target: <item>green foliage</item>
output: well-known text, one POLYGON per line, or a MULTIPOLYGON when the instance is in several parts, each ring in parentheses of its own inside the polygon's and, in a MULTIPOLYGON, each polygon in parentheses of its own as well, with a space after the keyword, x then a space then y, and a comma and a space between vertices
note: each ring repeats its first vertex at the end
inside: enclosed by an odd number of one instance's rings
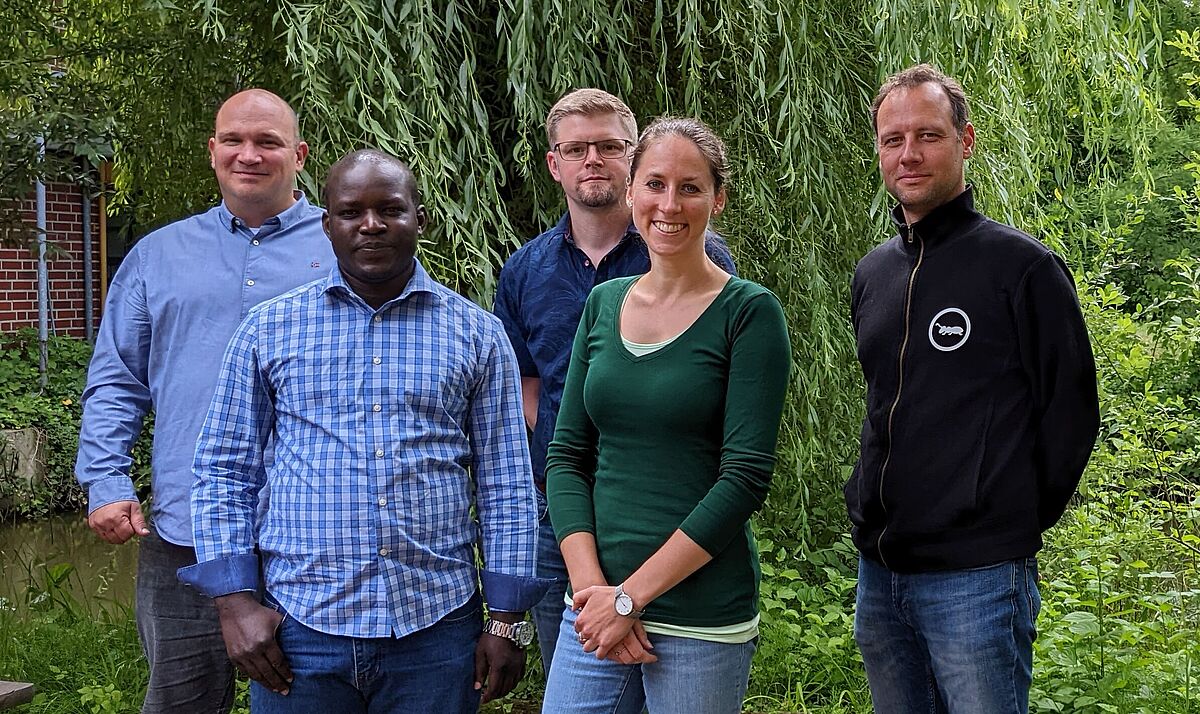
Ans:
MULTIPOLYGON (((238 87, 263 84, 295 102, 314 152, 302 184, 315 194, 328 165, 351 147, 375 145, 412 161, 433 222, 421 255, 436 276, 486 304, 497 267, 516 245, 558 218, 562 195, 544 170, 542 120, 553 100, 575 86, 600 86, 620 94, 642 119, 666 112, 702 116, 728 139, 736 170, 722 223, 742 272, 778 293, 789 317, 795 362, 773 494, 757 525, 763 552, 762 634, 748 704, 758 710, 868 711, 869 701, 852 631, 854 561, 840 489, 856 456, 863 395, 846 308, 849 278, 856 259, 887 235, 886 196, 877 184, 867 106, 881 77, 914 61, 932 61, 964 81, 980 138, 968 171, 984 211, 1046 240, 1077 269, 1081 301, 1095 342, 1104 412, 1102 434, 1079 501, 1047 537, 1033 700, 1035 712, 1194 711, 1200 510, 1200 367, 1200 276, 1190 246, 1200 226, 1200 160, 1192 156, 1200 16, 1188 0, 1129 0, 1114 5, 1077 0, 849 0, 693 0, 599 3, 430 0, 317 2, 70 0, 49 5, 20 0, 0 8, 0 18, 20 29, 1 39, 0 116, 14 127, 3 165, 8 167, 39 132, 93 159, 103 140, 117 147, 117 201, 134 210, 141 225, 159 223, 209 204, 216 195, 203 147, 217 102, 238 87), (67 75, 53 80, 41 70, 47 57, 69 58, 67 75)), ((0 640, 0 675, 26 676, 44 687, 43 712, 133 706, 140 681, 123 668, 137 661, 128 621, 90 626, 61 603, 0 640), (61 640, 59 618, 129 656, 105 676, 58 676, 29 642, 61 640)), ((64 357, 60 387, 38 392, 27 334, 17 351, 0 353, 0 425, 46 424, 63 486, 69 488, 78 410, 79 362, 64 357)), ((3 195, 41 169, 25 167, 19 180, 0 176, 3 195)), ((106 661, 66 639, 88 663, 106 661)), ((536 696, 536 677, 523 690, 536 696)))
POLYGON ((0 429, 16 429, 34 427, 46 436, 46 476, 44 482, 31 486, 13 478, 11 473, 0 473, 0 496, 10 500, 17 516, 41 516, 61 510, 77 510, 84 502, 84 497, 74 479, 73 462, 77 443, 80 414, 79 396, 82 392, 87 361, 91 350, 85 343, 67 338, 55 337, 51 339, 48 357, 48 380, 45 390, 40 389, 38 371, 38 344, 35 330, 23 330, 17 333, 0 334, 0 429))
MULTIPOLYGON (((27 484, 15 481, 7 470, 0 468, 0 498, 10 498, 14 515, 21 517, 38 517, 61 511, 78 510, 86 505, 86 497, 75 480, 74 469, 81 415, 80 397, 84 388, 91 347, 80 340, 57 336, 50 337, 48 345, 47 384, 44 390, 40 385, 38 370, 38 343, 35 329, 24 329, 14 333, 0 334, 0 429, 20 429, 33 427, 46 436, 46 478, 31 489, 27 484)), ((134 447, 132 472, 137 490, 144 495, 149 486, 152 418, 149 418, 141 436, 134 447)))

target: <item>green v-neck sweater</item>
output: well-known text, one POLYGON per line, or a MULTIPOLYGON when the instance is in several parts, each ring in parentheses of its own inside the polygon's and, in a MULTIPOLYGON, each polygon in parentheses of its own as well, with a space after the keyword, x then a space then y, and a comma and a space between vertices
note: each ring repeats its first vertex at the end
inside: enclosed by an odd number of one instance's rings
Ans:
POLYGON ((743 623, 756 616, 760 570, 748 518, 764 503, 774 466, 776 444, 790 367, 790 345, 779 299, 760 285, 732 277, 714 301, 680 337, 654 353, 638 357, 625 350, 618 330, 620 306, 635 277, 604 282, 590 293, 574 343, 554 438, 549 446, 546 473, 551 518, 559 541, 576 532, 594 533, 601 567, 609 584, 621 583, 680 529, 713 557, 712 561, 648 605, 644 620, 681 626, 714 627, 743 623))

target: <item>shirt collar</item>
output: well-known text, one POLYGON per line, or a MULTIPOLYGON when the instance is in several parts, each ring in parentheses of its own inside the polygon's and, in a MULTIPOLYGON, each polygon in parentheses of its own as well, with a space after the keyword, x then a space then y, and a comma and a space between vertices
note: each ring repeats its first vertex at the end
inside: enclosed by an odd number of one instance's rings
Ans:
POLYGON ((906 224, 902 207, 898 205, 893 208, 891 216, 893 222, 897 225, 901 238, 907 240, 911 232, 918 230, 920 236, 927 244, 948 238, 959 231, 965 220, 976 214, 973 201, 973 186, 967 186, 965 190, 953 199, 935 208, 922 218, 913 224, 906 224))
MULTIPOLYGON (((311 206, 302 190, 293 190, 294 203, 289 207, 264 223, 264 228, 270 221, 278 221, 279 225, 277 231, 285 230, 305 218, 309 212, 311 206)), ((230 212, 226 203, 223 199, 218 208, 218 216, 221 226, 230 233, 237 233, 240 228, 249 229, 242 220, 230 212)))
MULTIPOLYGON (((563 214, 552 230, 554 234, 560 237, 566 242, 573 246, 575 245, 571 231, 570 214, 567 212, 563 214)), ((620 245, 634 239, 640 239, 640 234, 631 220, 624 234, 618 243, 620 245)))
MULTIPOLYGON (((390 306, 402 301, 417 293, 427 293, 433 296, 434 300, 439 302, 443 299, 438 290, 438 285, 427 272, 418 260, 414 258, 414 271, 408 283, 399 296, 390 300, 380 307, 379 311, 385 310, 390 306)), ((351 297, 365 305, 364 301, 350 287, 335 262, 323 289, 323 293, 334 293, 351 297)))

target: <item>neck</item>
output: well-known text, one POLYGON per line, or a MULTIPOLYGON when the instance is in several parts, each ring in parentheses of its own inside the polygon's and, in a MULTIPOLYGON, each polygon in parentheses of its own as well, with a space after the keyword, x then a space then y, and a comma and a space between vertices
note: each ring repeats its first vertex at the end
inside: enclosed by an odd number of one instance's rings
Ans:
POLYGON ((665 256, 650 254, 651 269, 639 280, 639 284, 647 291, 661 298, 669 298, 723 284, 731 277, 707 257, 701 241, 698 250, 676 255, 665 256))
POLYGON ((569 204, 568 209, 571 225, 571 237, 578 247, 588 253, 596 252, 602 256, 619 243, 630 223, 631 213, 621 200, 615 205, 597 209, 569 204))
POLYGON ((361 298, 372 309, 377 310, 390 301, 401 295, 415 272, 415 267, 411 267, 403 274, 392 278, 385 282, 365 282, 354 278, 342 272, 343 277, 353 292, 361 298))
POLYGON ((258 228, 269 219, 278 215, 296 203, 298 198, 290 191, 286 200, 270 204, 246 204, 240 203, 235 199, 225 199, 226 206, 230 212, 248 226, 254 228, 258 228))

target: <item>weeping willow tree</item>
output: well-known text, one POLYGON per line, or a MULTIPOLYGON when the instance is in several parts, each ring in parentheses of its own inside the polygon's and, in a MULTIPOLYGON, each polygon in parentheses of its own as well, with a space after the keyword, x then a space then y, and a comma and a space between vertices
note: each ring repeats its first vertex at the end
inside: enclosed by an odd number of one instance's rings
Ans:
POLYGON ((641 118, 667 113, 700 116, 729 140, 735 168, 729 206, 718 229, 728 237, 743 273, 770 286, 786 305, 795 347, 795 367, 777 481, 765 525, 814 547, 844 530, 839 489, 856 455, 861 389, 847 317, 849 277, 856 259, 884 236, 887 201, 875 173, 868 104, 881 77, 916 61, 931 61, 962 80, 972 97, 981 146, 969 170, 986 209, 998 217, 1034 229, 1056 188, 1139 168, 1155 126, 1156 7, 1136 0, 1116 7, 1079 0, 938 2, 814 0, 802 3, 774 0, 579 1, 545 0, 376 2, 351 0, 338 3, 287 3, 272 16, 307 133, 319 154, 310 180, 319 182, 323 168, 344 149, 372 143, 412 161, 435 226, 423 253, 437 274, 486 303, 497 266, 517 245, 556 219, 562 209, 560 192, 543 169, 545 111, 562 93, 583 86, 603 87, 623 97, 641 118))
MULTIPOLYGON (((855 260, 886 235, 888 202, 876 174, 867 106, 882 76, 918 61, 931 61, 964 82, 980 139, 968 172, 986 212, 1058 242, 1062 236, 1039 231, 1060 187, 1094 184, 1141 168, 1156 127, 1160 7, 1150 0, 1103 3, 1080 0, 346 0, 331 2, 203 0, 189 6, 162 0, 65 0, 54 5, 80 15, 106 13, 104 50, 80 54, 76 65, 107 81, 102 88, 117 120, 119 199, 139 208, 145 225, 197 209, 216 195, 203 146, 217 101, 238 87, 264 84, 294 101, 313 152, 302 182, 313 195, 329 165, 347 150, 370 145, 399 155, 414 165, 432 224, 421 255, 435 275, 487 305, 498 266, 520 243, 554 221, 563 209, 561 193, 544 168, 544 115, 560 94, 583 85, 605 88, 623 97, 642 119, 668 113, 703 117, 729 141, 735 169, 728 209, 717 228, 728 237, 742 273, 771 287, 787 306, 796 364, 771 507, 760 525, 813 548, 845 530, 839 490, 856 456, 862 393, 848 320, 848 283, 855 260)), ((77 20, 64 14, 65 37, 77 20)))

